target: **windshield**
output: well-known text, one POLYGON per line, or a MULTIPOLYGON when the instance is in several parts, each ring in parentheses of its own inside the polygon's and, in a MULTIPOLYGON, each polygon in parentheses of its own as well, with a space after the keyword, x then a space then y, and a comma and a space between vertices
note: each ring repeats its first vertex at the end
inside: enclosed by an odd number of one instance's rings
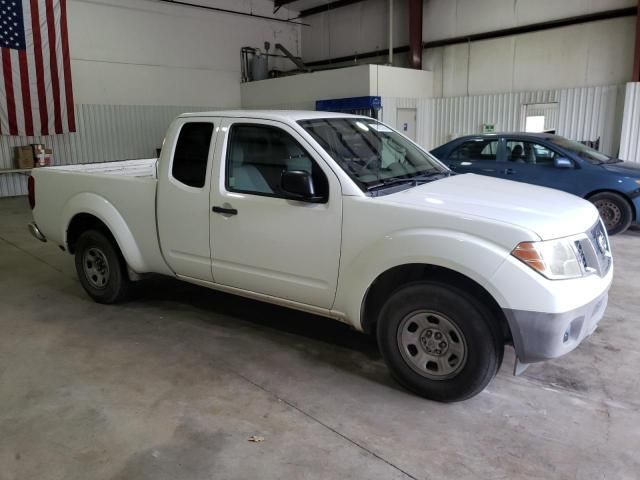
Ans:
POLYGON ((551 139, 552 143, 573 153, 593 164, 600 164, 610 162, 611 157, 581 143, 564 138, 558 137, 551 139))
POLYGON ((376 120, 365 118, 329 118, 300 121, 298 122, 364 191, 377 187, 399 183, 420 177, 436 176, 436 174, 448 174, 449 170, 434 158, 414 145, 411 141, 376 120))

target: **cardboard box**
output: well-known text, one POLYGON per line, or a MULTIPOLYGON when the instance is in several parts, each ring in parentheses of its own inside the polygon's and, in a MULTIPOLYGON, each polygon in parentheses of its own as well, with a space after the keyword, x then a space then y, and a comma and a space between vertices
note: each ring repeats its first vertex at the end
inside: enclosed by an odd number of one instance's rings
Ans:
POLYGON ((34 159, 33 150, 31 146, 24 146, 20 147, 15 147, 15 162, 16 168, 23 169, 30 169, 34 167, 34 159))

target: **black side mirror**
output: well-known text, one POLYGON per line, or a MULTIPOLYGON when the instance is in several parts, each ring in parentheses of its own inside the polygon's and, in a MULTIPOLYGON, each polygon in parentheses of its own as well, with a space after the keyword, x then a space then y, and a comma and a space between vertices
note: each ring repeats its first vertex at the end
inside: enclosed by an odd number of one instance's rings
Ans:
POLYGON ((554 159, 554 167, 559 168, 573 168, 574 166, 573 161, 567 158, 561 157, 557 157, 555 158, 554 159))
POLYGON ((319 203, 324 201, 324 197, 316 195, 311 175, 305 171, 297 170, 291 171, 283 171, 281 175, 281 189, 289 199, 313 203, 319 203))

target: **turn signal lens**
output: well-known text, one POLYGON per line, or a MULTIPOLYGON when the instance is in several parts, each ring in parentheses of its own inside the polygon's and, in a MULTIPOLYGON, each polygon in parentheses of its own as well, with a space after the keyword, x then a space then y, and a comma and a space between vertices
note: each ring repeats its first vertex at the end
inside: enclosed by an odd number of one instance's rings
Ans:
POLYGON ((546 269, 544 261, 535 247, 534 242, 522 242, 512 251, 512 255, 539 272, 543 274, 546 269))
POLYGON ((511 253, 514 257, 518 259, 545 277, 553 280, 575 278, 583 276, 585 272, 582 265, 579 261, 574 247, 571 241, 567 239, 558 239, 556 240, 533 242, 523 242, 517 245, 511 253))

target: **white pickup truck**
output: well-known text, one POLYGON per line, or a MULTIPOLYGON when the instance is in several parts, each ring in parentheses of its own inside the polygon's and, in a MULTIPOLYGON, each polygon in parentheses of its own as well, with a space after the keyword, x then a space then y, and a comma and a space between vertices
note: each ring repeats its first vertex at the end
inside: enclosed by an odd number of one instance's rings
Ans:
POLYGON ((604 313, 613 272, 609 241, 597 211, 589 202, 563 192, 471 174, 455 175, 420 147, 384 124, 367 117, 311 112, 236 111, 184 114, 171 124, 158 159, 35 169, 29 180, 29 198, 35 218, 29 229, 39 240, 48 240, 74 255, 77 272, 84 289, 96 302, 113 303, 125 299, 132 283, 148 273, 168 275, 196 284, 333 318, 377 336, 380 350, 394 377, 413 392, 438 401, 463 400, 483 391, 500 367, 505 344, 514 344, 517 372, 528 364, 566 354, 593 332, 604 313))

